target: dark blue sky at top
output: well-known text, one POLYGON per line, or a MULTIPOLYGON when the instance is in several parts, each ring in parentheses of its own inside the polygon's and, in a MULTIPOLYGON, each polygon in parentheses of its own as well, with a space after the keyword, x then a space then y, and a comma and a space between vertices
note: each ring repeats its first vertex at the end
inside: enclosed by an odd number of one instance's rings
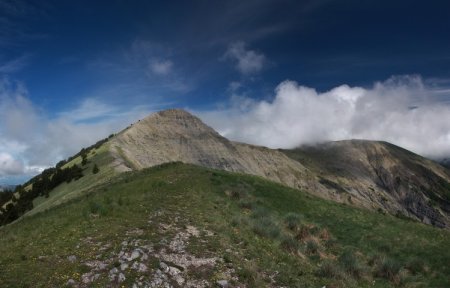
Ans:
POLYGON ((0 73, 12 81, 19 81, 25 85, 32 102, 52 115, 69 110, 88 98, 93 98, 116 105, 155 105, 155 109, 175 106, 180 107, 207 108, 227 101, 232 93, 228 87, 231 82, 241 83, 240 93, 258 99, 270 98, 275 87, 281 82, 288 79, 324 91, 342 84, 369 86, 375 81, 383 81, 392 75, 418 74, 431 84, 448 86, 450 77, 450 2, 446 1, 208 1, 14 1, 0 0, 0 67, 7 67, 0 73), (246 75, 236 70, 233 62, 223 56, 231 44, 243 41, 245 48, 265 56, 266 62, 260 72, 246 75), (171 61, 170 73, 161 76, 147 72, 149 59, 156 61, 171 61))

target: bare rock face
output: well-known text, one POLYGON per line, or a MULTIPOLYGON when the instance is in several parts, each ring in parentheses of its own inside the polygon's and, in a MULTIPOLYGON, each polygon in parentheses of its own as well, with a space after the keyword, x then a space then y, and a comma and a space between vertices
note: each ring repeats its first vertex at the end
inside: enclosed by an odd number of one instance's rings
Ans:
POLYGON ((267 148, 232 142, 218 134, 215 130, 204 124, 201 120, 185 111, 173 109, 156 113, 136 123, 116 136, 111 142, 111 151, 116 159, 117 167, 120 171, 140 169, 157 165, 164 163, 178 161, 199 165, 206 167, 261 176, 293 187, 307 187, 306 178, 301 176, 308 173, 303 165, 278 151, 267 148))

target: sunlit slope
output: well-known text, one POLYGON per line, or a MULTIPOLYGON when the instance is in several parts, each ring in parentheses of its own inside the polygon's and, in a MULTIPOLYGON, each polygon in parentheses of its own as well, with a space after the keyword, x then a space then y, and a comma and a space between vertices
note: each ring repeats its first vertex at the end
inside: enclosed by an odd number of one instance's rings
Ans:
POLYGON ((257 177, 206 169, 201 167, 177 163, 121 174, 92 189, 85 195, 0 229, 0 287, 60 287, 73 285, 83 287, 121 287, 170 285, 174 287, 212 287, 224 281, 233 287, 449 287, 450 233, 445 230, 321 199, 257 177))
POLYGON ((83 177, 75 181, 68 183, 64 182, 51 191, 48 198, 42 196, 37 198, 33 202, 34 208, 25 215, 29 216, 47 209, 87 193, 94 187, 109 181, 119 173, 114 168, 113 159, 109 152, 108 144, 106 143, 97 149, 92 150, 88 153, 86 165, 81 165, 82 160, 81 157, 77 157, 63 166, 63 167, 69 167, 73 165, 80 165, 83 169, 83 177), (95 164, 99 169, 98 173, 93 174, 93 168, 95 164))

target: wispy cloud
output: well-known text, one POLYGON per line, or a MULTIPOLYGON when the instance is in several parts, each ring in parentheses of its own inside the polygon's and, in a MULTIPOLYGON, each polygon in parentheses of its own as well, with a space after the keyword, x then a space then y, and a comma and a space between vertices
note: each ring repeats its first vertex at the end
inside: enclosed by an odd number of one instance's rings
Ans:
POLYGON ((234 140, 277 148, 291 148, 304 144, 312 144, 324 141, 340 140, 353 138, 388 141, 423 155, 436 158, 450 155, 450 105, 437 101, 433 96, 434 91, 425 85, 419 76, 401 76, 391 78, 387 81, 375 83, 371 89, 342 85, 323 93, 318 92, 314 89, 300 85, 293 81, 284 81, 277 87, 272 101, 257 101, 243 97, 234 97, 228 108, 198 113, 207 123, 218 130, 221 134, 234 140))
POLYGON ((30 56, 29 54, 26 54, 12 60, 10 60, 5 63, 1 64, 1 61, 0 64, 0 74, 10 74, 19 71, 27 65, 29 60, 30 56))
POLYGON ((163 61, 157 60, 155 60, 150 63, 150 67, 153 72, 154 73, 160 75, 166 75, 170 73, 172 69, 173 65, 173 62, 169 60, 161 60, 163 61))
POLYGON ((246 44, 243 42, 236 42, 229 45, 229 46, 223 57, 232 61, 235 63, 235 68, 241 73, 245 75, 255 74, 261 72, 265 66, 267 62, 265 55, 261 53, 254 50, 250 50, 246 48, 246 44))
POLYGON ((117 81, 124 84, 131 84, 137 86, 141 86, 151 87, 152 91, 186 93, 193 89, 194 84, 190 81, 186 80, 188 74, 183 69, 180 65, 175 65, 176 61, 173 50, 166 45, 140 39, 136 39, 125 49, 113 51, 102 55, 95 60, 88 64, 89 69, 103 74, 107 74, 109 78, 117 78, 117 81))

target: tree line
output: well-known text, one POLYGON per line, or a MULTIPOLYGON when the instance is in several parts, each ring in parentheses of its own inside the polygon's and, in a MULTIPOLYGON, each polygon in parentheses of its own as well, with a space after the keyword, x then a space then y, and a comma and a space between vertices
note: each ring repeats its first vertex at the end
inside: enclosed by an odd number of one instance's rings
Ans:
MULTIPOLYGON (((97 149, 115 135, 111 134, 108 138, 103 139, 92 145, 86 148, 81 149, 78 153, 68 158, 57 163, 55 167, 46 169, 40 174, 32 178, 22 185, 17 186, 13 191, 5 191, 0 194, 0 225, 4 225, 15 220, 33 208, 33 200, 39 196, 48 197, 50 192, 59 185, 65 182, 70 183, 71 181, 80 179, 83 175, 83 168, 75 164, 72 167, 62 168, 68 163, 78 157, 82 157, 82 167, 88 163, 87 156, 93 149, 97 149), (25 187, 32 187, 26 191, 25 187), (2 207, 7 203, 6 207, 2 207)), ((92 171, 93 175, 99 172, 99 167, 95 164, 92 171)))

